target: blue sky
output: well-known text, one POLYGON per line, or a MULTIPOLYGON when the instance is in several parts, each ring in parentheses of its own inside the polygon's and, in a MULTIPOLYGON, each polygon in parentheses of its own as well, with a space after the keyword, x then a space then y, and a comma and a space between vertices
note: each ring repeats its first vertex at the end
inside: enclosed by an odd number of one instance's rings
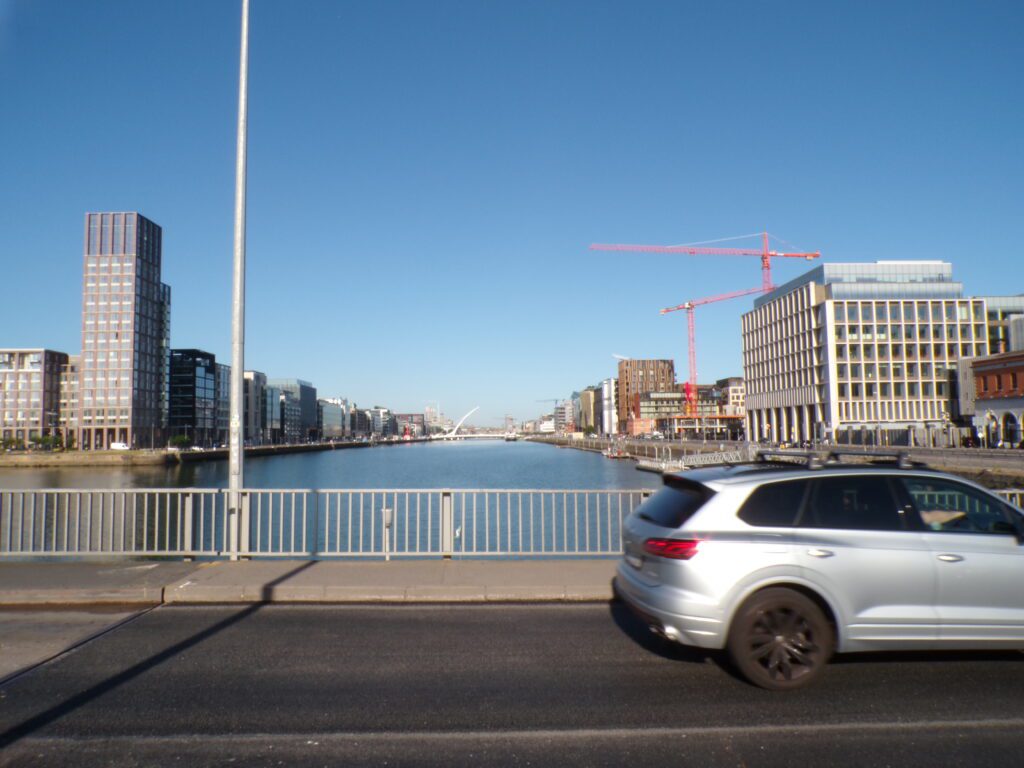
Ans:
MULTIPOLYGON (((1024 161, 1021 150, 1024 3, 694 3, 672 2, 331 2, 251 0, 246 366, 276 377, 309 378, 326 395, 413 412, 435 400, 454 418, 480 404, 475 423, 496 426, 504 413, 533 418, 547 406, 538 399, 563 397, 616 372, 612 354, 675 358, 679 380, 686 378, 685 313, 658 316, 662 306, 760 284, 759 260, 589 252, 590 242, 675 244, 768 230, 800 249, 822 251, 824 261, 949 260, 970 294, 1024 293, 1020 224, 1024 210, 1024 161)), ((205 349, 230 362, 230 290, 240 2, 0 0, 0 264, 0 346, 40 346, 79 352, 83 214, 94 210, 138 210, 164 228, 164 280, 172 286, 172 345, 205 349)), ((741 373, 739 318, 750 298, 697 310, 700 380, 741 373)), ((808 268, 803 261, 781 260, 772 268, 778 284, 808 268)))

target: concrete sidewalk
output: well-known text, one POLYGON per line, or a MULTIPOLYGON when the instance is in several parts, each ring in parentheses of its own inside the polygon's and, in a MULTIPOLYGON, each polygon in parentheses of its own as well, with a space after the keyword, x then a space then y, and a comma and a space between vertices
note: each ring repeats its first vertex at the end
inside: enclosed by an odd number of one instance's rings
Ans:
POLYGON ((163 604, 258 603, 378 603, 534 601, 608 601, 616 559, 588 560, 402 560, 361 562, 274 560, 202 563, 170 562, 59 563, 45 562, 0 563, 0 607, 109 605, 148 606, 163 604))

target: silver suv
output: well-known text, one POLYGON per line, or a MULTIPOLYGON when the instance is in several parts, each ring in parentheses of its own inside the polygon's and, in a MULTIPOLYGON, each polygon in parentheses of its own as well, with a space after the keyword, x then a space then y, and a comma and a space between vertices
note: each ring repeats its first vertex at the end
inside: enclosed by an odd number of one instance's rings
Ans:
POLYGON ((822 463, 815 455, 774 452, 754 463, 689 471, 665 477, 665 487, 638 507, 623 524, 624 556, 617 569, 614 591, 658 633, 672 641, 707 649, 725 649, 737 670, 755 685, 776 690, 798 688, 817 677, 833 652, 927 649, 1024 648, 1024 513, 980 486, 957 477, 910 464, 902 456, 872 464, 843 464, 837 451, 822 463))

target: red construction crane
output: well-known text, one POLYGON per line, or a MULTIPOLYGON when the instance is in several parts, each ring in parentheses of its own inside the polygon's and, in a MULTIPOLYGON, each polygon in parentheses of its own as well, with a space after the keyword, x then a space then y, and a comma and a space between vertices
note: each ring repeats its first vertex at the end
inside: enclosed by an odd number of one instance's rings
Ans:
POLYGON ((752 256, 761 257, 762 275, 762 291, 766 292, 772 289, 771 258, 802 258, 808 260, 819 258, 820 252, 789 253, 769 250, 769 233, 763 232, 763 249, 709 247, 684 245, 674 246, 611 244, 591 244, 590 250, 615 251, 634 251, 654 253, 679 253, 691 255, 752 256))
POLYGON ((696 411, 697 391, 697 373, 694 307, 727 300, 757 293, 761 293, 773 290, 773 285, 748 289, 692 300, 674 307, 665 308, 659 311, 662 315, 681 310, 687 310, 688 334, 688 380, 684 387, 687 415, 694 415, 696 411))

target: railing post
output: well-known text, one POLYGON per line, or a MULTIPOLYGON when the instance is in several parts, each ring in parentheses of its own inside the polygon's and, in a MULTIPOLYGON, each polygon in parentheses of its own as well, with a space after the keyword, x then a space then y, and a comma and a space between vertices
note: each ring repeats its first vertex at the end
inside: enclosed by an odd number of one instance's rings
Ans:
POLYGON ((446 559, 451 559, 454 548, 453 503, 451 492, 444 491, 441 495, 441 554, 446 559))
POLYGON ((193 495, 190 493, 185 496, 184 502, 183 521, 183 542, 179 543, 180 548, 185 551, 186 555, 194 549, 193 534, 193 495))
POLYGON ((241 492, 241 505, 238 536, 239 538, 237 550, 249 554, 250 531, 250 512, 251 498, 249 492, 241 492))
POLYGON ((393 520, 393 510, 386 506, 382 507, 383 525, 383 549, 386 561, 390 561, 390 536, 393 520))

